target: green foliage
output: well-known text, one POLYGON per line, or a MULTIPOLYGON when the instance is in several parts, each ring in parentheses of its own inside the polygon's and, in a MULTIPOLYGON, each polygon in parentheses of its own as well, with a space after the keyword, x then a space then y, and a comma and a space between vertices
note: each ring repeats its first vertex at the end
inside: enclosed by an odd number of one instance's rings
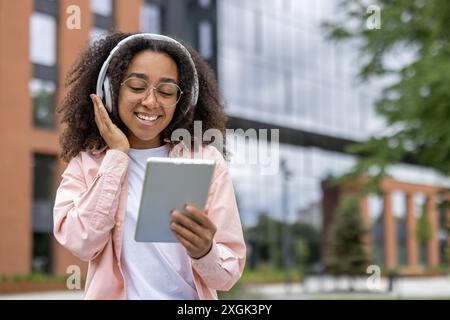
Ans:
POLYGON ((357 198, 349 197, 343 200, 338 208, 332 228, 331 232, 330 247, 330 255, 327 259, 327 267, 330 272, 337 274, 356 275, 365 273, 368 262, 363 242, 363 237, 367 231, 363 227, 362 220, 358 208, 357 198))
POLYGON ((297 239, 293 244, 293 254, 297 259, 296 263, 299 265, 303 265, 308 263, 308 260, 310 256, 310 248, 308 247, 308 243, 303 239, 297 239))
MULTIPOLYGON (((258 263, 267 263, 271 264, 273 268, 282 268, 283 264, 283 258, 282 235, 285 229, 283 222, 272 218, 265 214, 260 214, 257 225, 246 229, 245 232, 246 239, 252 241, 257 244, 256 246, 258 263)), ((310 225, 298 223, 289 224, 287 229, 289 233, 290 242, 289 251, 291 254, 291 262, 298 267, 304 267, 313 264, 319 260, 320 237, 317 231, 310 225)))
POLYGON ((421 215, 417 223, 416 230, 416 235, 418 240, 421 245, 425 245, 430 238, 431 234, 431 227, 427 217, 426 212, 423 208, 421 214, 421 215))
POLYGON ((384 1, 343 0, 338 8, 345 13, 341 21, 326 22, 324 26, 329 38, 337 41, 356 40, 360 45, 359 50, 361 65, 359 75, 362 80, 380 79, 389 77, 392 81, 384 89, 376 104, 376 110, 387 122, 391 130, 350 148, 349 152, 364 156, 353 170, 352 175, 367 173, 377 176, 385 175, 387 166, 406 160, 433 168, 446 175, 450 173, 450 90, 450 6, 447 0, 426 1, 422 0, 412 1, 408 0, 384 1), (366 25, 367 7, 372 4, 377 5, 381 8, 381 29, 369 30, 366 25), (404 61, 400 56, 405 53, 410 53, 412 58, 404 61))
POLYGON ((63 282, 67 281, 65 276, 61 276, 51 275, 43 273, 31 273, 29 274, 24 274, 4 275, 0 275, 0 283, 3 282, 12 282, 16 283, 23 282, 63 282))
POLYGON ((448 273, 450 270, 450 247, 448 246, 446 246, 443 248, 444 252, 443 257, 443 261, 447 269, 448 270, 444 270, 448 273))
MULTIPOLYGON (((246 268, 240 280, 240 282, 247 284, 252 283, 277 283, 285 281, 286 277, 285 271, 281 269, 274 268, 266 264, 261 264, 257 269, 253 270, 246 268)), ((291 269, 290 272, 290 281, 298 282, 302 280, 303 275, 300 269, 291 269)))

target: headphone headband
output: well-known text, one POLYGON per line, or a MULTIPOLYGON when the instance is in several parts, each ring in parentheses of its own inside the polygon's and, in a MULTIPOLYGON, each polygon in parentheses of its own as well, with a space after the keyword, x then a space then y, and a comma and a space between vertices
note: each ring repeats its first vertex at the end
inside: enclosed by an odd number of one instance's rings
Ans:
POLYGON ((163 41, 171 43, 177 46, 184 54, 188 59, 194 73, 194 78, 192 88, 191 106, 195 106, 198 100, 199 86, 198 77, 195 65, 189 52, 181 43, 170 37, 158 34, 146 33, 141 33, 139 34, 134 34, 123 39, 112 49, 108 57, 103 64, 99 73, 96 86, 96 95, 102 99, 105 98, 106 106, 109 112, 113 111, 112 103, 111 82, 106 75, 110 62, 117 51, 126 43, 135 39, 143 39, 163 41))

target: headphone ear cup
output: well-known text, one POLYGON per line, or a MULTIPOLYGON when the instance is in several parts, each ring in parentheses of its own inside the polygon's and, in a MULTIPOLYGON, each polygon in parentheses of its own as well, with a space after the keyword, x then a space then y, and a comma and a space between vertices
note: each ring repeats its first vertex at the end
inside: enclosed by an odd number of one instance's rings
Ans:
POLYGON ((105 102, 107 110, 108 110, 111 114, 113 110, 112 97, 112 88, 110 82, 109 77, 106 77, 104 83, 104 90, 105 102))

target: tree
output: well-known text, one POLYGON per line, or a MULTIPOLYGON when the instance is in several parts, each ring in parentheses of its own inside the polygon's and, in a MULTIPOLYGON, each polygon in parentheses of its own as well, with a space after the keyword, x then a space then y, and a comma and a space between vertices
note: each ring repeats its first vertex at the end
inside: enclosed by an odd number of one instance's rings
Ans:
POLYGON ((427 242, 430 238, 431 234, 430 225, 425 210, 422 210, 420 217, 417 224, 416 231, 416 236, 418 240, 421 245, 426 245, 427 242))
MULTIPOLYGON (((282 231, 285 230, 284 223, 271 217, 266 212, 259 215, 258 223, 254 226, 245 229, 245 234, 246 240, 256 244, 254 247, 259 251, 255 254, 261 262, 270 263, 274 268, 282 268, 283 257, 281 237, 282 231)), ((312 264, 319 260, 319 249, 320 237, 317 231, 312 226, 297 222, 295 223, 289 223, 287 227, 291 236, 291 241, 289 251, 292 255, 291 260, 297 267, 307 268, 312 264)))
POLYGON ((348 176, 352 177, 366 173, 373 174, 372 187, 377 185, 377 181, 385 174, 388 166, 407 160, 415 163, 433 168, 447 176, 450 172, 450 50, 450 7, 447 0, 428 1, 424 0, 380 0, 376 1, 352 0, 344 0, 340 2, 339 11, 344 13, 342 20, 323 23, 330 39, 338 41, 353 40, 361 44, 359 48, 361 65, 359 77, 364 81, 389 77, 394 80, 385 87, 376 104, 376 110, 387 122, 390 129, 363 142, 352 146, 347 151, 363 156, 348 176), (371 18, 372 12, 368 11, 369 5, 378 6, 381 10, 381 29, 371 29, 367 28, 367 19, 371 18), (398 54, 409 52, 413 58, 401 62, 398 54), (398 63, 392 64, 393 59, 397 59, 398 63))
POLYGON ((332 228, 331 232, 330 247, 330 255, 327 260, 327 268, 333 273, 341 275, 348 275, 353 276, 365 273, 368 262, 366 253, 364 249, 363 237, 368 231, 364 229, 358 206, 357 197, 348 197, 343 200, 338 208, 332 228))
POLYGON ((416 226, 416 236, 420 246, 420 259, 423 261, 427 260, 426 259, 426 245, 431 235, 431 227, 429 222, 428 219, 425 208, 422 205, 421 212, 421 213, 416 226))

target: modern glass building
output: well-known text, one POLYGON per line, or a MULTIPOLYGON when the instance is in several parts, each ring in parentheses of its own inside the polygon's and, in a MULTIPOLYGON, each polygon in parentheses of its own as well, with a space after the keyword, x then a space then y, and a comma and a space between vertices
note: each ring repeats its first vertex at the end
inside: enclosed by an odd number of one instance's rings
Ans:
POLYGON ((69 265, 80 265, 84 272, 86 264, 73 256, 56 242, 53 236, 53 210, 54 198, 65 164, 57 157, 60 152, 58 138, 61 131, 59 115, 54 111, 64 95, 64 81, 67 73, 81 50, 86 44, 103 36, 112 29, 127 32, 145 32, 162 33, 182 38, 198 49, 212 66, 216 66, 216 1, 142 0, 58 0, 30 0, 16 1, 0 0, 0 20, 2 24, 0 42, 0 74, 0 100, 3 104, 0 109, 1 133, 0 143, 6 151, 0 155, 0 170, 2 178, 0 185, 0 218, 8 223, 0 224, 0 274, 23 274, 34 272, 65 274, 69 265), (14 250, 10 249, 14 242, 14 250))
MULTIPOLYGON (((322 228, 321 209, 323 197, 321 183, 326 177, 346 172, 356 161, 355 157, 344 153, 343 146, 355 141, 360 141, 371 135, 380 133, 386 129, 383 120, 375 115, 374 102, 383 83, 377 82, 362 84, 357 81, 358 61, 356 43, 334 43, 326 40, 321 24, 326 20, 334 21, 339 13, 336 0, 306 1, 282 0, 218 0, 218 73, 228 112, 232 119, 233 126, 245 129, 255 128, 280 128, 279 158, 285 160, 287 169, 290 173, 288 181, 280 169, 277 174, 263 175, 258 165, 243 165, 242 161, 231 167, 242 217, 245 225, 250 226, 256 223, 260 215, 266 213, 277 219, 310 223, 318 230, 322 228)), ((400 181, 430 185, 449 185, 450 181, 427 168, 407 164, 394 167, 391 171, 392 176, 400 181)), ((380 225, 383 206, 381 198, 373 196, 369 200, 369 210, 372 226, 380 225)), ((405 219, 405 193, 397 192, 393 197, 394 215, 398 220, 405 219)), ((377 262, 382 260, 380 228, 373 228, 378 233, 374 255, 377 262)), ((398 232, 399 246, 404 245, 404 232, 398 232)), ((399 262, 405 261, 404 248, 399 248, 399 262)), ((258 148, 258 142, 254 138, 248 143, 254 148, 258 148)), ((423 196, 417 195, 416 203, 423 203, 423 196)), ((404 223, 399 225, 404 230, 404 223)))

